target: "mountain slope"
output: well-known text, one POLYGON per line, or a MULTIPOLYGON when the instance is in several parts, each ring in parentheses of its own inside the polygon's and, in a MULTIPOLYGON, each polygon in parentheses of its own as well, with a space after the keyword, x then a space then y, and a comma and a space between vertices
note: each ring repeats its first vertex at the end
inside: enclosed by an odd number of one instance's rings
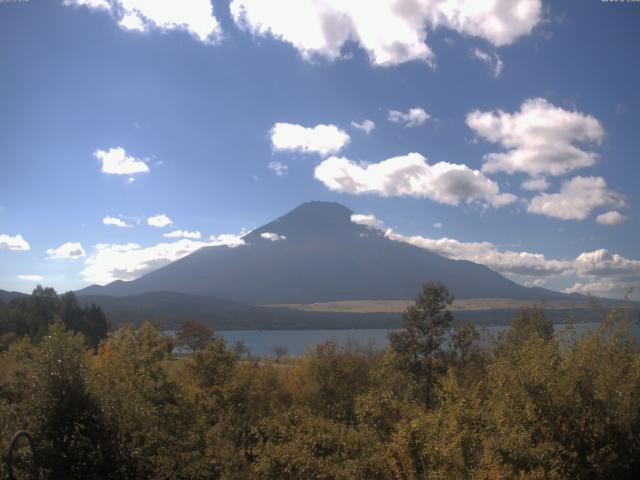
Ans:
POLYGON ((352 211, 337 203, 308 202, 274 221, 249 233, 244 238, 247 245, 235 248, 220 246, 203 248, 186 257, 130 282, 114 282, 104 287, 92 286, 77 293, 81 295, 92 294, 116 296, 132 295, 155 291, 166 291, 221 298, 254 305, 322 302, 361 299, 410 299, 416 296, 422 283, 429 280, 443 281, 457 298, 488 298, 539 299, 567 298, 564 294, 539 288, 526 288, 511 281, 485 266, 466 261, 451 260, 417 247, 388 239, 380 232, 351 222, 352 211), (274 241, 262 237, 266 233, 272 233, 284 238, 274 241))
POLYGON ((22 298, 27 296, 27 294, 11 291, 0 290, 0 300, 4 302, 8 302, 14 299, 18 298, 22 298))

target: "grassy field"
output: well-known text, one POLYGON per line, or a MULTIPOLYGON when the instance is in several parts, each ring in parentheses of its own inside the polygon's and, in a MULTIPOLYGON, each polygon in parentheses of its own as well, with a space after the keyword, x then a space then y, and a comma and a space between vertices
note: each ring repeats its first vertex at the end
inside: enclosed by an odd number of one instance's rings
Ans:
MULTIPOLYGON (((291 304, 263 305, 268 307, 279 308, 287 308, 305 311, 359 313, 394 313, 404 311, 414 300, 358 300, 340 301, 305 304, 291 304)), ((510 310, 538 306, 544 309, 563 310, 568 310, 590 308, 591 304, 587 301, 554 300, 548 301, 517 300, 498 298, 482 298, 478 299, 456 299, 449 310, 457 311, 510 310)))

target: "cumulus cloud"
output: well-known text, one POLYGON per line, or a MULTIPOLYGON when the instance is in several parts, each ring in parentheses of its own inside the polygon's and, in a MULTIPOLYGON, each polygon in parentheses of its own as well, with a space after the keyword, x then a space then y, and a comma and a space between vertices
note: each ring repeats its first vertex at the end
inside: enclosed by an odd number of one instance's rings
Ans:
POLYGON ((555 106, 543 98, 533 98, 525 101, 518 112, 511 114, 502 110, 486 111, 475 110, 467 115, 466 124, 480 136, 491 142, 501 145, 506 151, 484 155, 483 172, 496 172, 503 171, 509 173, 524 172, 532 176, 549 175, 562 175, 576 169, 592 166, 598 159, 598 154, 582 148, 583 144, 593 143, 598 144, 603 140, 605 133, 599 121, 592 116, 576 111, 566 110, 555 106))
POLYGON ((271 232, 264 232, 260 234, 261 238, 274 242, 276 241, 285 240, 286 236, 271 232))
POLYGON ((521 183, 521 187, 526 190, 533 191, 544 191, 549 188, 550 184, 545 178, 530 178, 521 183))
POLYGON ((622 223, 626 221, 627 217, 616 211, 610 211, 605 213, 601 214, 596 217, 596 221, 600 224, 605 225, 614 225, 622 223))
POLYGON ((158 214, 147 218, 147 225, 158 228, 162 228, 167 226, 173 224, 173 221, 169 217, 164 214, 158 214))
POLYGON ((86 256, 86 253, 81 244, 81 243, 68 242, 55 249, 47 249, 46 252, 49 259, 77 259, 86 256))
POLYGON ((122 228, 127 228, 131 227, 131 225, 127 223, 122 219, 117 217, 105 216, 103 219, 103 224, 106 225, 114 226, 122 228))
POLYGON ((495 78, 499 77, 503 69, 503 63, 497 53, 489 53, 482 50, 478 48, 474 48, 472 51, 473 56, 481 61, 487 65, 491 70, 495 78))
POLYGON ((342 48, 347 41, 353 41, 366 51, 371 62, 378 66, 388 66, 414 60, 434 64, 434 54, 426 42, 427 28, 447 28, 463 34, 481 38, 496 46, 509 45, 522 35, 528 35, 541 20, 542 12, 541 0, 500 0, 489 2, 480 2, 469 0, 417 0, 409 2, 400 2, 396 0, 377 0, 373 2, 365 2, 361 0, 281 0, 276 7, 263 0, 232 0, 230 8, 233 18, 240 27, 257 35, 269 35, 293 45, 305 59, 311 60, 318 56, 330 59, 341 58, 342 48))
POLYGON ((307 128, 297 124, 281 123, 276 123, 270 131, 273 148, 277 150, 296 151, 304 153, 317 153, 323 155, 334 153, 339 151, 350 142, 350 138, 348 134, 334 125, 327 125, 321 124, 311 128, 307 128))
POLYGON ((225 245, 230 248, 235 248, 247 245, 244 239, 242 237, 248 232, 244 231, 239 234, 227 234, 213 235, 208 238, 213 244, 218 245, 225 245))
POLYGON ((91 283, 104 284, 117 280, 130 281, 188 255, 203 247, 222 246, 236 247, 245 243, 235 235, 221 235, 211 237, 210 242, 196 241, 189 239, 183 239, 170 243, 161 243, 148 247, 143 247, 137 243, 119 244, 96 244, 94 253, 85 260, 81 274, 84 280, 91 283))
POLYGON ((138 0, 64 0, 63 4, 69 6, 86 7, 92 10, 108 11, 121 28, 125 30, 147 31, 152 29, 169 30, 184 30, 202 42, 207 43, 213 42, 220 35, 220 28, 218 22, 214 16, 212 3, 208 0, 184 0, 178 1, 138 0))
POLYGON ((621 195, 608 189, 606 182, 602 177, 586 177, 578 176, 563 183, 560 192, 551 194, 547 193, 540 194, 532 199, 528 207, 528 212, 566 220, 585 220, 594 209, 605 206, 616 207, 626 207, 626 202, 621 195))
POLYGON ((563 291, 567 293, 590 293, 621 298, 631 286, 640 285, 640 260, 629 259, 617 254, 613 254, 604 249, 581 253, 574 259, 550 259, 543 254, 523 251, 501 250, 491 242, 481 241, 473 241, 467 242, 445 237, 439 238, 431 238, 419 235, 407 236, 390 229, 383 229, 383 223, 373 215, 362 215, 354 214, 353 218, 361 217, 367 219, 362 222, 378 230, 389 239, 406 243, 428 250, 448 258, 459 260, 466 260, 485 265, 505 275, 513 275, 526 279, 523 283, 533 286, 542 286, 551 278, 562 276, 569 278, 574 275, 579 281, 563 291))
POLYGON ((41 281, 45 278, 43 276, 30 274, 28 275, 18 275, 18 279, 26 281, 33 282, 41 281))
POLYGON ((378 229, 382 228, 382 222, 377 219, 374 215, 370 214, 352 214, 350 218, 353 223, 365 226, 372 229, 378 229))
POLYGON ((162 236, 169 238, 183 238, 200 239, 202 234, 198 231, 176 230, 171 232, 166 233, 162 236))
POLYGON ((575 267, 581 280, 564 291, 568 293, 582 293, 621 298, 630 288, 640 286, 640 260, 629 259, 621 255, 612 253, 605 249, 601 249, 580 254, 575 261, 575 267))
POLYGON ((354 121, 350 122, 352 127, 362 131, 366 134, 368 135, 374 130, 376 126, 374 122, 372 120, 366 119, 360 123, 354 121))
POLYGON ((96 158, 102 161, 102 172, 107 174, 128 175, 148 172, 149 168, 145 162, 134 157, 127 155, 125 149, 121 147, 117 147, 115 148, 111 148, 107 151, 98 149, 94 154, 96 158))
POLYGON ((499 207, 514 202, 517 197, 508 193, 501 193, 497 183, 489 179, 480 172, 463 165, 444 162, 429 165, 425 157, 417 153, 409 153, 408 155, 396 157, 374 164, 360 165, 344 157, 331 157, 320 163, 315 170, 315 178, 322 182, 331 190, 358 195, 370 193, 386 197, 397 196, 410 196, 430 199, 436 202, 451 205, 474 202, 499 207))
POLYGON ((267 168, 271 170, 278 176, 283 176, 287 175, 288 171, 288 167, 287 165, 277 161, 270 161, 267 166, 267 168))
POLYGON ((17 251, 26 251, 30 250, 30 246, 28 242, 19 234, 12 236, 5 234, 0 234, 0 249, 3 249, 17 251))
POLYGON ((410 109, 406 112, 407 113, 395 110, 389 110, 388 115, 388 120, 393 123, 401 124, 407 127, 415 127, 423 124, 432 117, 421 107, 415 107, 410 109))

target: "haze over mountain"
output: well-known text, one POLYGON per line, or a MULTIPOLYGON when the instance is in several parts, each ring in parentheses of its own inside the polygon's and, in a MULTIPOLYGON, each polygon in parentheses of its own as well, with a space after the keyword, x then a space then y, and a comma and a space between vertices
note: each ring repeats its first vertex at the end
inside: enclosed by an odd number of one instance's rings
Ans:
POLYGON ((338 203, 310 202, 301 205, 285 215, 243 236, 245 245, 234 248, 223 246, 205 247, 164 267, 129 282, 117 281, 105 286, 94 285, 79 291, 79 295, 127 296, 151 292, 173 292, 217 298, 254 305, 291 304, 361 299, 413 299, 423 282, 432 280, 443 281, 457 298, 500 298, 542 300, 569 298, 564 294, 540 288, 527 288, 509 280, 485 266, 462 260, 452 260, 423 249, 384 237, 384 232, 351 222, 352 211, 338 203))

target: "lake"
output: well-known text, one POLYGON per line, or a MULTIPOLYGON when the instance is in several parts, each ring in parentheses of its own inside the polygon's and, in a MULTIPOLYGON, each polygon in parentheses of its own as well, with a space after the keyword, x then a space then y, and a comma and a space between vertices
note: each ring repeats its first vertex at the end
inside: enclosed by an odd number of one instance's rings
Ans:
MULTIPOLYGON (((353 330, 250 330, 218 331, 217 333, 222 336, 230 347, 237 341, 243 341, 252 356, 271 356, 274 347, 285 347, 290 355, 300 355, 331 338, 341 345, 355 343, 364 347, 370 344, 376 349, 384 349, 388 343, 387 334, 394 329, 355 329, 353 330)), ((491 325, 479 328, 485 340, 509 327, 504 325, 491 325)), ((583 323, 574 325, 579 336, 598 327, 599 323, 583 323)), ((640 325, 633 323, 631 329, 635 338, 640 340, 640 325)), ((554 327, 558 333, 565 329, 566 325, 558 324, 554 327)))

